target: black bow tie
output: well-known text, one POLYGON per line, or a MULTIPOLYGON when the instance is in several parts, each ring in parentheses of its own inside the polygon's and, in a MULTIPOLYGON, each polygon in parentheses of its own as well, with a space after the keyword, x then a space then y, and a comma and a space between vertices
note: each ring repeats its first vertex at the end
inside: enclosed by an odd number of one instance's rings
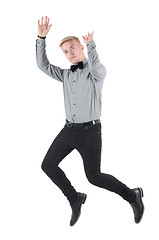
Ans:
POLYGON ((71 65, 71 71, 73 72, 78 68, 83 69, 83 62, 82 61, 80 62, 76 65, 71 65))

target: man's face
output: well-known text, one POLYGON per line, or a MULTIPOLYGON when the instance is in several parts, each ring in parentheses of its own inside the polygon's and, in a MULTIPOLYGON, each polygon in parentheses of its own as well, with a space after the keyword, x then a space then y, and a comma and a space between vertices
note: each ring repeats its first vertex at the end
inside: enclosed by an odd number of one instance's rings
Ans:
POLYGON ((83 52, 84 48, 77 40, 74 39, 72 40, 67 41, 62 44, 61 48, 64 53, 66 57, 72 64, 76 64, 84 59, 85 57, 83 52))

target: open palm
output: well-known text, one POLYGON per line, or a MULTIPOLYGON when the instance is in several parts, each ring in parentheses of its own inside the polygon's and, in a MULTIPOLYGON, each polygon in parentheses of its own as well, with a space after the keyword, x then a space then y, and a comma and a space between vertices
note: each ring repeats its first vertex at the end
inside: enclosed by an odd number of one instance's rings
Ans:
POLYGON ((84 41, 84 43, 86 43, 93 40, 93 37, 94 31, 90 34, 89 32, 88 35, 84 36, 86 37, 82 36, 84 41))
POLYGON ((51 23, 49 26, 50 17, 49 19, 46 15, 45 20, 43 24, 44 17, 43 16, 41 20, 41 24, 40 25, 40 20, 38 20, 38 35, 44 37, 46 36, 49 31, 51 26, 53 25, 51 23))

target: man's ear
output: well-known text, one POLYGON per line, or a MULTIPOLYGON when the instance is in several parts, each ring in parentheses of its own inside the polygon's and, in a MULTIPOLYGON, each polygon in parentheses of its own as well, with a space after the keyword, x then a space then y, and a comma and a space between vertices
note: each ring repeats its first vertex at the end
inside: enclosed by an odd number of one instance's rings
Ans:
POLYGON ((82 44, 81 46, 82 50, 84 50, 84 46, 82 44))

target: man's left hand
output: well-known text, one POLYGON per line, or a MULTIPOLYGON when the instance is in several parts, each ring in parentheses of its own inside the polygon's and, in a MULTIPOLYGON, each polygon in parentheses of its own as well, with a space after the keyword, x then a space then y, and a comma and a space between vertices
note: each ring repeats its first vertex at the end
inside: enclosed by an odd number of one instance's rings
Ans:
POLYGON ((84 41, 84 43, 86 43, 93 40, 93 37, 94 31, 90 34, 89 32, 88 35, 84 36, 86 37, 82 36, 84 41))

